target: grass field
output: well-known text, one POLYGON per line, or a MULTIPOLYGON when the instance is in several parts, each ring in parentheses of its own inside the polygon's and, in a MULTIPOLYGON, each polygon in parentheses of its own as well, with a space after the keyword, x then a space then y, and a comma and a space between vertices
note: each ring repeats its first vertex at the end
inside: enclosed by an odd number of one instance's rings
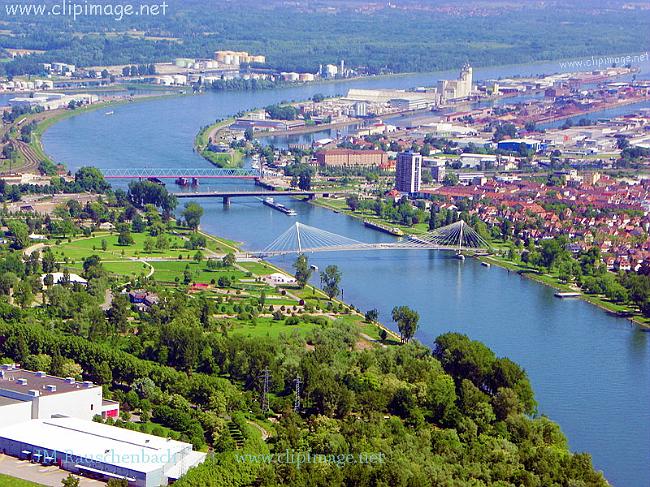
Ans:
POLYGON ((244 272, 233 268, 228 268, 213 270, 209 270, 205 261, 198 263, 194 261, 181 260, 177 261, 165 261, 149 262, 154 268, 154 279, 165 282, 174 282, 176 277, 183 278, 183 274, 187 266, 192 274, 192 281, 200 283, 210 283, 212 279, 217 280, 223 276, 228 276, 233 280, 237 280, 246 277, 244 272))
POLYGON ((0 487, 39 487, 43 485, 29 481, 20 479, 3 474, 0 474, 0 487))
POLYGON ((166 250, 160 251, 156 250, 149 253, 144 252, 144 242, 148 235, 144 233, 132 233, 134 245, 122 246, 117 244, 118 234, 108 234, 108 233, 89 238, 74 240, 71 242, 63 241, 62 244, 53 246, 52 249, 57 260, 63 260, 64 256, 71 260, 76 261, 95 253, 104 260, 111 260, 116 258, 129 257, 143 257, 152 258, 157 257, 172 258, 176 258, 181 254, 185 258, 192 258, 196 251, 194 250, 188 250, 184 248, 184 240, 179 236, 168 235, 168 239, 170 243, 170 248, 166 250), (102 250, 102 241, 105 240, 107 245, 106 251, 102 250))
POLYGON ((240 323, 233 329, 229 333, 233 335, 253 338, 260 337, 264 337, 277 338, 281 335, 291 335, 296 333, 303 337, 313 330, 321 326, 313 323, 302 322, 298 325, 286 325, 284 320, 277 321, 265 317, 256 319, 256 325, 246 324, 240 323))
POLYGON ((202 156, 209 161, 217 166, 224 168, 237 168, 242 167, 243 153, 237 149, 226 153, 219 153, 204 149, 201 153, 202 156))
POLYGON ((262 262, 242 262, 238 264, 244 268, 256 275, 261 276, 268 275, 276 272, 276 269, 262 262))
POLYGON ((240 243, 238 242, 214 236, 200 231, 200 233, 206 237, 206 246, 207 248, 216 252, 226 254, 226 253, 237 252, 239 249, 240 243))

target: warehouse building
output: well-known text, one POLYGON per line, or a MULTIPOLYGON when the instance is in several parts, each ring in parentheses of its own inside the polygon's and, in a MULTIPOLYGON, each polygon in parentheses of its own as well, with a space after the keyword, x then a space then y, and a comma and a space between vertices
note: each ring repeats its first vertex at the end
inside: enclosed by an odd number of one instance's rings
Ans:
POLYGON ((112 478, 126 478, 130 485, 141 487, 155 487, 175 481, 193 466, 205 460, 205 454, 193 451, 191 444, 145 434, 92 421, 96 415, 105 418, 119 416, 119 403, 103 399, 102 387, 87 381, 79 382, 72 378, 61 378, 18 368, 14 365, 1 365, 0 370, 0 451, 15 457, 48 465, 56 465, 75 474, 90 476, 106 481, 112 478))
POLYGON ((528 139, 506 139, 498 142, 498 149, 501 150, 511 152, 519 152, 522 147, 529 151, 537 152, 540 150, 541 144, 540 140, 528 139))
POLYGON ((76 474, 107 480, 112 478, 127 479, 130 485, 141 487, 157 487, 177 480, 191 468, 204 460, 206 454, 193 451, 191 444, 141 433, 96 422, 66 417, 57 417, 49 419, 34 420, 0 428, 0 447, 9 455, 49 465, 57 465, 61 468, 76 474))

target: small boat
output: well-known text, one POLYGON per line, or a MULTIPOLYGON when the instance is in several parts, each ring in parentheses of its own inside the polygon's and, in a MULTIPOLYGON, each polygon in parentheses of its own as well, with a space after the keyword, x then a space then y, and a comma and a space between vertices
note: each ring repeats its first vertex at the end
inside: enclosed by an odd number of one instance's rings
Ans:
POLYGON ((486 262, 481 262, 481 265, 486 267, 489 268, 491 267, 491 264, 486 262))
POLYGON ((455 258, 459 260, 464 261, 466 256, 461 253, 457 253, 456 255, 455 253, 455 258))
POLYGON ((578 292, 557 292, 553 294, 555 295, 554 296, 562 299, 565 298, 575 298, 580 296, 581 294, 578 292))
POLYGON ((314 271, 318 271, 319 270, 318 266, 317 266, 313 264, 311 264, 310 267, 310 269, 314 271))
POLYGON ((176 184, 184 187, 189 185, 189 181, 188 179, 183 177, 180 177, 175 180, 175 182, 176 184))
POLYGON ((106 112, 105 115, 110 116, 108 115, 113 115, 114 113, 115 112, 111 110, 111 111, 106 112))

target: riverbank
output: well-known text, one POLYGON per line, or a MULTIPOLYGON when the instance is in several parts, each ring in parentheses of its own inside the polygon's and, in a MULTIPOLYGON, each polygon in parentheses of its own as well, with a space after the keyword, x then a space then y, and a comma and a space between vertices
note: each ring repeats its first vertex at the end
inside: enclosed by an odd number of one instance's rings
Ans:
MULTIPOLYGON (((645 329, 650 329, 650 320, 642 315, 640 311, 630 306, 612 302, 603 296, 587 294, 576 286, 561 282, 556 275, 541 273, 536 269, 518 263, 496 255, 476 256, 480 261, 498 266, 509 271, 517 273, 521 276, 550 287, 560 292, 580 292, 578 298, 599 308, 604 311, 617 317, 624 318, 645 329)), ((342 200, 332 200, 323 198, 319 198, 310 201, 309 203, 362 221, 368 219, 370 215, 362 214, 351 211, 342 200)), ((397 224, 387 220, 374 217, 373 220, 391 227, 396 227, 403 231, 405 235, 411 235, 416 236, 426 232, 426 225, 422 224, 415 228, 397 224)))
POLYGON ((231 149, 227 152, 216 152, 209 150, 209 146, 217 139, 220 131, 228 128, 235 120, 234 116, 223 120, 219 121, 204 127, 196 134, 194 141, 194 150, 205 159, 209 162, 221 168, 240 168, 243 164, 243 160, 245 155, 243 151, 236 149, 231 149))
MULTIPOLYGON (((365 315, 352 304, 336 298, 331 299, 319 288, 311 284, 307 284, 304 289, 300 290, 301 297, 313 296, 317 296, 319 300, 324 299, 331 301, 336 304, 351 307, 351 313, 364 321, 358 322, 359 331, 365 336, 383 344, 389 343, 393 340, 399 343, 400 339, 399 334, 380 322, 376 321, 369 322, 365 320, 365 315), (381 341, 381 331, 384 330, 389 338, 385 341, 381 341)), ((212 249, 210 241, 215 242, 221 250, 228 252, 242 252, 241 247, 242 243, 225 239, 199 229, 200 234, 207 238, 207 249, 212 249)), ((264 259, 255 259, 254 262, 258 262, 275 272, 287 274, 286 270, 264 259)), ((256 276, 262 277, 261 273, 256 276)))
MULTIPOLYGON (((75 116, 94 111, 118 106, 126 104, 147 101, 152 101, 167 97, 182 96, 178 94, 170 94, 162 95, 158 94, 156 95, 144 95, 130 96, 126 98, 114 99, 83 106, 75 109, 64 109, 25 115, 16 119, 14 126, 32 121, 36 121, 37 125, 31 133, 31 138, 28 145, 39 159, 51 164, 63 163, 60 161, 55 161, 45 152, 42 142, 42 136, 52 126, 61 121, 75 116)), ((20 170, 19 166, 16 170, 20 170)))

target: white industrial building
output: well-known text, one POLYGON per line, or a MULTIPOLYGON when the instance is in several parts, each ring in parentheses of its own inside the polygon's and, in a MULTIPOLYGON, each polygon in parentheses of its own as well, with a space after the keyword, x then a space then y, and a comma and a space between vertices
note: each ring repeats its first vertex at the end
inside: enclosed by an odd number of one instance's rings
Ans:
POLYGON ((205 459, 205 453, 194 452, 191 444, 141 433, 92 421, 95 416, 116 417, 119 412, 119 403, 103 399, 102 387, 88 381, 78 382, 71 378, 61 378, 50 376, 42 372, 27 371, 11 365, 1 365, 0 370, 0 450, 9 455, 34 462, 58 466, 73 473, 105 480, 112 478, 128 479, 130 485, 141 487, 157 487, 174 481, 205 459))
POLYGON ((466 63, 461 70, 459 78, 456 80, 439 80, 437 90, 442 102, 459 99, 467 98, 472 95, 473 87, 473 71, 470 65, 466 63))
POLYGON ((68 95, 61 93, 38 93, 38 92, 29 97, 16 97, 9 100, 9 106, 14 106, 41 107, 45 110, 51 110, 69 107, 70 102, 77 104, 91 104, 96 103, 99 99, 98 95, 86 94, 78 94, 68 95))

